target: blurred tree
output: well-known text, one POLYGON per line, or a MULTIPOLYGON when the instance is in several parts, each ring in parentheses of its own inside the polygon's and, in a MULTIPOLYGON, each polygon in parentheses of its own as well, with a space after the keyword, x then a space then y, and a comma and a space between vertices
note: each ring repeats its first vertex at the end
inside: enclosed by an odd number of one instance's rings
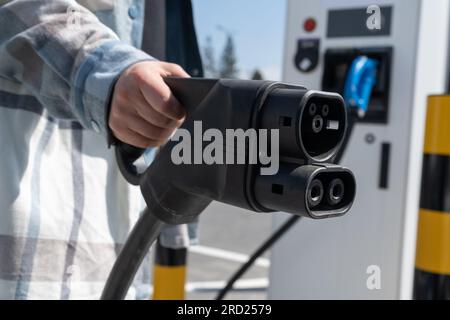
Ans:
POLYGON ((227 78, 232 79, 238 77, 239 70, 237 68, 237 60, 235 51, 235 47, 234 40, 231 34, 228 32, 226 43, 221 57, 219 77, 223 78, 227 78))
POLYGON ((262 73, 259 69, 255 69, 251 78, 253 80, 264 80, 264 77, 262 73))
POLYGON ((214 78, 218 77, 218 75, 215 58, 215 54, 213 45, 212 40, 210 36, 209 35, 206 39, 206 43, 203 49, 203 59, 204 65, 205 77, 210 78, 214 78))

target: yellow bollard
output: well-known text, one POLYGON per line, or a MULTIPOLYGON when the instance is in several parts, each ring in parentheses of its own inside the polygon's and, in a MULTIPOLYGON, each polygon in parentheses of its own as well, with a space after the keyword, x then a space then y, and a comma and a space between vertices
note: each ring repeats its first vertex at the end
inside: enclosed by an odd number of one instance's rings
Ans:
POLYGON ((450 299, 450 96, 431 96, 428 100, 428 105, 424 151, 424 160, 422 174, 422 184, 420 204, 418 232, 416 255, 416 266, 414 284, 414 299, 421 300, 437 300, 450 299))
POLYGON ((181 300, 185 299, 186 266, 187 256, 187 248, 177 249, 173 249, 162 247, 159 241, 156 243, 155 260, 153 275, 153 288, 154 286, 153 297, 154 300, 181 300))

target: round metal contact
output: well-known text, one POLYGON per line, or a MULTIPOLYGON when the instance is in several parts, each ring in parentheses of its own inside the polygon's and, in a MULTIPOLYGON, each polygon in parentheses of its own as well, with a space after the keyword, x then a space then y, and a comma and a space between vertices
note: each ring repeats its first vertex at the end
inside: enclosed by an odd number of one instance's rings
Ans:
POLYGON ((330 109, 329 105, 324 105, 322 108, 322 115, 323 117, 327 117, 329 115, 330 109))
POLYGON ((308 191, 308 203, 311 209, 312 208, 317 207, 321 202, 323 198, 324 194, 324 189, 323 185, 321 181, 316 179, 317 180, 313 180, 308 191))
POLYGON ((323 129, 324 124, 324 120, 323 120, 322 116, 318 115, 314 117, 312 123, 312 128, 314 133, 320 133, 323 129))
POLYGON ((316 104, 312 103, 309 106, 309 114, 312 116, 316 115, 317 111, 317 107, 316 104))
POLYGON ((342 201, 344 197, 345 189, 343 181, 340 179, 335 179, 331 181, 331 182, 328 189, 327 200, 328 204, 333 206, 337 205, 342 202, 342 201))

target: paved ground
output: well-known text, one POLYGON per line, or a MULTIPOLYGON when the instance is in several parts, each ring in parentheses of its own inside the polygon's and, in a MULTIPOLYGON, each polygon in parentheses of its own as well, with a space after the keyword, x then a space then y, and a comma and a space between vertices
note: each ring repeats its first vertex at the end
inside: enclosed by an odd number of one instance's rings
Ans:
MULTIPOLYGON (((272 226, 272 214, 256 214, 217 203, 213 203, 201 217, 200 226, 200 235, 201 247, 189 254, 188 273, 188 282, 197 287, 217 287, 217 281, 224 282, 233 274, 242 263, 234 261, 240 258, 239 254, 249 255, 270 235, 272 226), (221 249, 227 252, 218 251, 210 249, 221 249), (225 256, 220 259, 216 256, 225 256)), ((245 275, 244 279, 250 279, 250 284, 259 285, 268 278, 267 253, 265 259, 259 262, 259 266, 255 266, 245 275)), ((266 290, 233 291, 227 298, 240 300, 251 299, 266 299, 266 290)), ((205 290, 200 292, 196 290, 187 294, 187 299, 213 299, 218 292, 215 290, 205 290)))

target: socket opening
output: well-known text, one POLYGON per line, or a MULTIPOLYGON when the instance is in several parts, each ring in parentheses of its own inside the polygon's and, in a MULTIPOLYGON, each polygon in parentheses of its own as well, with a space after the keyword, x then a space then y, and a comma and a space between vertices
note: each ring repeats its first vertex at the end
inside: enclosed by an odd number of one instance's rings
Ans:
POLYGON ((299 131, 300 143, 303 147, 309 157, 316 162, 324 162, 330 160, 336 153, 341 145, 344 138, 347 125, 347 121, 345 103, 339 95, 321 92, 313 92, 306 95, 302 101, 304 105, 299 121, 299 131))
POLYGON ((313 208, 319 205, 321 202, 323 198, 324 193, 324 189, 323 185, 321 181, 316 179, 311 184, 311 186, 308 193, 308 198, 307 198, 309 206, 313 208))
POLYGON ((327 201, 329 205, 334 206, 332 205, 337 205, 342 201, 345 194, 345 187, 343 181, 340 179, 334 179, 329 185, 327 192, 327 201))

